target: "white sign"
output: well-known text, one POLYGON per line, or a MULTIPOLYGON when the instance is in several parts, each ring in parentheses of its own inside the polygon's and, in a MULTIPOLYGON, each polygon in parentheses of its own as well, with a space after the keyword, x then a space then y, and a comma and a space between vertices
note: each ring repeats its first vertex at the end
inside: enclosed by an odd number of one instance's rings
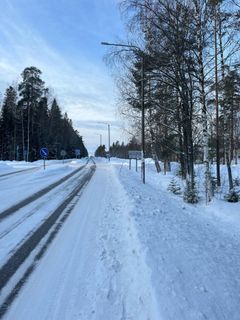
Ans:
POLYGON ((67 153, 66 152, 65 150, 61 150, 61 153, 60 153, 62 157, 65 157, 67 153))
POLYGON ((142 153, 141 151, 131 150, 133 151, 128 151, 129 159, 135 159, 140 160, 142 157, 142 153))

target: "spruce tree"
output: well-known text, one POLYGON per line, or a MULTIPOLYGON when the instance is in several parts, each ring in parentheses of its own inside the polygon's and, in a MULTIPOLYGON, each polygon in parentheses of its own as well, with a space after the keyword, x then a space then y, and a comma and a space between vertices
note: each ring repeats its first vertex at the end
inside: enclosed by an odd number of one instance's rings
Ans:
POLYGON ((54 158, 59 158, 60 156, 60 152, 62 148, 62 141, 61 137, 62 133, 62 116, 60 108, 55 98, 52 103, 51 108, 49 114, 49 141, 48 143, 50 150, 51 153, 54 158))
POLYGON ((36 154, 37 144, 36 137, 37 133, 36 118, 37 110, 39 103, 44 91, 44 82, 41 78, 41 71, 37 68, 32 66, 25 68, 21 75, 22 77, 22 81, 19 85, 18 89, 20 98, 19 103, 19 108, 21 109, 22 125, 22 140, 23 156, 26 152, 25 160, 33 160, 36 154))
POLYGON ((11 86, 6 90, 1 113, 1 141, 2 139, 1 158, 4 160, 14 160, 16 155, 16 109, 17 93, 15 89, 11 86))

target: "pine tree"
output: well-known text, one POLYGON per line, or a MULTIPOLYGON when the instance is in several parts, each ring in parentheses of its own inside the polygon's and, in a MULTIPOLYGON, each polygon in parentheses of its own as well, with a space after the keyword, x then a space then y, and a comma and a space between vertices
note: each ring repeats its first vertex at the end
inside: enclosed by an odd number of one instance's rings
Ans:
POLYGON ((21 75, 22 77, 22 81, 19 85, 18 89, 20 98, 19 103, 19 108, 21 109, 22 125, 22 141, 23 155, 27 154, 25 160, 28 161, 34 159, 36 152, 37 145, 35 139, 37 134, 36 132, 37 128, 36 123, 37 116, 36 118, 37 110, 38 106, 44 91, 44 82, 41 78, 41 71, 35 67, 31 67, 25 68, 21 75))
POLYGON ((49 114, 49 139, 48 143, 50 150, 51 155, 56 158, 60 158, 60 152, 62 148, 62 138, 61 136, 63 131, 62 130, 62 116, 60 108, 55 98, 52 103, 51 108, 49 114))
POLYGON ((17 93, 15 89, 11 86, 6 90, 1 113, 1 137, 2 143, 1 154, 2 152, 1 158, 4 160, 14 160, 16 155, 16 109, 17 93))
POLYGON ((172 178, 168 187, 168 190, 177 195, 181 194, 181 188, 179 184, 175 178, 172 178))
POLYGON ((96 150, 95 153, 95 157, 105 157, 106 159, 107 155, 106 150, 104 149, 106 149, 105 145, 101 145, 103 146, 99 146, 96 150))
POLYGON ((36 120, 35 118, 36 128, 35 131, 34 129, 35 135, 34 139, 35 143, 36 157, 38 157, 38 152, 40 148, 48 145, 49 135, 49 123, 48 104, 48 100, 46 96, 45 96, 43 97, 42 97, 38 105, 38 107, 35 114, 36 120))

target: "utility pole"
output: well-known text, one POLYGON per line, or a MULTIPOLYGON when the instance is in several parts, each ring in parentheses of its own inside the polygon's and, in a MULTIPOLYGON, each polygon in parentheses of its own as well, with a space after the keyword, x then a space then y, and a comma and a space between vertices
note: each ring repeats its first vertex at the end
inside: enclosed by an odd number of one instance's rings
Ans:
MULTIPOLYGON (((99 123, 107 125, 108 129, 108 146, 109 158, 109 162, 110 160, 110 124, 105 122, 99 122, 99 123)), ((102 145, 102 135, 100 135, 100 145, 102 145)))
POLYGON ((110 160, 110 124, 106 124, 108 125, 108 143, 109 157, 109 162, 110 160))
POLYGON ((26 160, 28 163, 29 159, 29 152, 30 136, 30 115, 29 100, 27 103, 27 112, 28 116, 27 125, 27 158, 26 160))
POLYGON ((141 116, 142 124, 142 157, 141 161, 142 177, 143 182, 145 185, 145 163, 144 159, 145 151, 145 114, 144 95, 144 56, 142 52, 141 63, 141 104, 142 118, 141 116))

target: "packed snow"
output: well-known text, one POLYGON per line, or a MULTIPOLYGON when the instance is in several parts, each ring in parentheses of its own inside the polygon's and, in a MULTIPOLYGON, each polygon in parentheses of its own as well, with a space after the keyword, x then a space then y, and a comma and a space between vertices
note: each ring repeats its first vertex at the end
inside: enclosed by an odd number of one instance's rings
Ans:
MULTIPOLYGON (((166 189, 177 170, 177 164, 172 164, 172 172, 156 174, 152 160, 146 160, 146 184, 142 185, 140 171, 136 172, 134 166, 129 170, 127 160, 113 159, 109 162, 102 158, 97 164, 97 169, 93 177, 83 192, 77 204, 47 251, 11 306, 4 319, 41 320, 45 319, 58 320, 116 320, 198 320, 202 319, 219 320, 240 320, 240 203, 228 203, 224 200, 225 184, 210 204, 206 205, 201 193, 202 171, 201 165, 196 166, 196 173, 199 190, 200 202, 194 205, 184 203, 181 195, 174 195, 166 189)), ((31 188, 42 179, 43 186, 58 179, 79 162, 66 164, 55 163, 44 172, 40 169, 36 171, 10 176, 2 182, 2 191, 5 183, 9 190, 11 184, 23 186, 23 178, 31 182, 31 188)), ((8 199, 7 192, 3 191, 2 201, 9 203, 14 199, 8 199)), ((240 176, 240 166, 234 166, 234 177, 240 176)), ((1 169, 7 164, 1 163, 1 169)), ((223 176, 226 168, 222 167, 223 176)))

